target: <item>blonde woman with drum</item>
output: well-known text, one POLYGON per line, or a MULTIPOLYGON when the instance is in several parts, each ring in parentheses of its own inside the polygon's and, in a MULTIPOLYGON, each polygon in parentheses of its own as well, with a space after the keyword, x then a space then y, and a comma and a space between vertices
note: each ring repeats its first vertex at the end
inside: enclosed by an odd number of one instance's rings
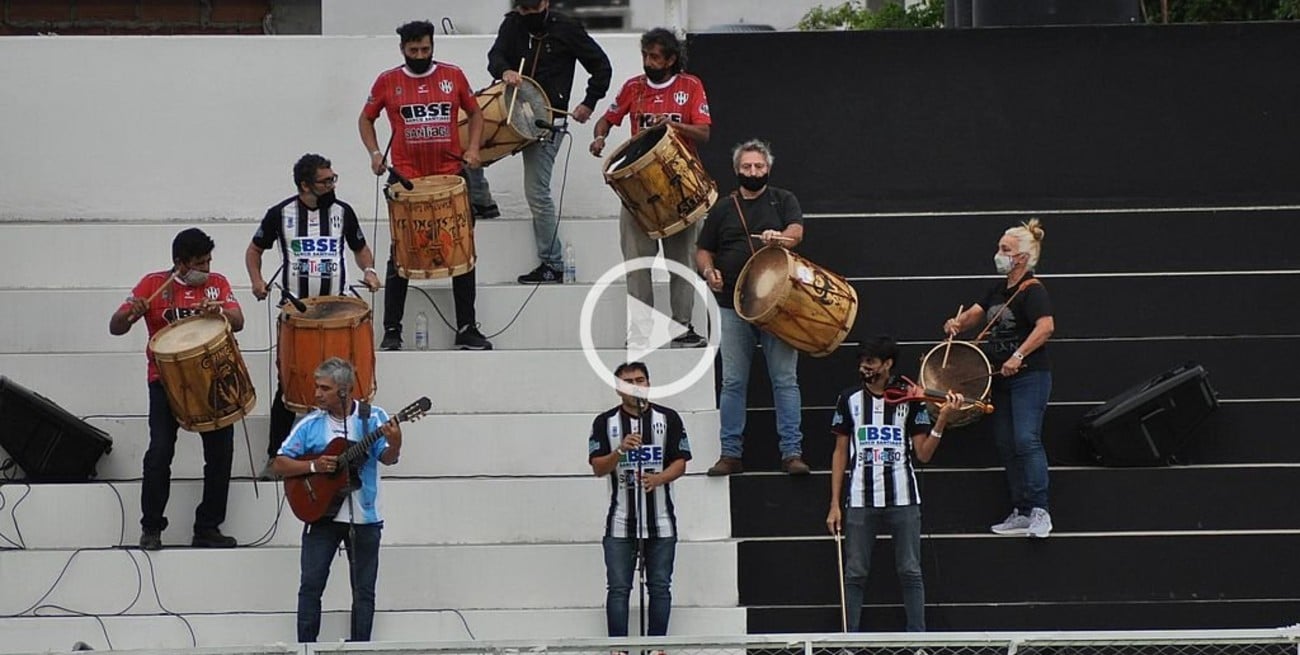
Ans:
POLYGON ((1054 319, 1049 295, 1045 287, 1034 275, 1045 233, 1038 218, 1006 230, 998 242, 994 260, 997 271, 1006 276, 994 284, 979 302, 943 324, 944 332, 952 336, 982 325, 981 337, 988 335, 981 345, 992 366, 992 403, 996 409, 991 416, 998 450, 1006 471, 1012 505, 1011 514, 990 528, 994 533, 1046 538, 1053 528, 1048 503, 1048 464, 1042 441, 1042 424, 1052 385, 1047 343, 1054 331, 1054 319))

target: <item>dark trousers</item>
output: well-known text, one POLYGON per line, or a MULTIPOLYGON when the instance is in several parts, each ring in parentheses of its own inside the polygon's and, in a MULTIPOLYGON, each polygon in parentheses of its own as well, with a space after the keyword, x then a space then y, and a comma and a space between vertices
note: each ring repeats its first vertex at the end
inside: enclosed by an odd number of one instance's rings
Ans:
MULTIPOLYGON (((386 331, 400 331, 403 318, 409 283, 407 279, 398 275, 391 247, 390 257, 386 268, 384 298, 384 326, 386 331)), ((452 285, 456 325, 458 329, 476 324, 476 270, 472 270, 452 278, 452 285)))
POLYGON ((319 634, 322 596, 327 583, 333 558, 340 543, 345 545, 348 557, 352 596, 350 641, 370 641, 375 607, 375 592, 379 561, 379 549, 382 524, 357 525, 326 520, 305 525, 302 536, 300 561, 301 573, 297 612, 298 641, 302 643, 315 642, 319 634))
POLYGON ((270 425, 267 452, 268 456, 272 458, 276 456, 280 447, 290 432, 296 420, 296 414, 284 404, 282 383, 277 385, 270 411, 270 425))
MULTIPOLYGON (((629 601, 636 561, 636 540, 632 538, 623 538, 604 536, 603 547, 607 578, 607 597, 606 604, 608 637, 624 637, 628 635, 629 601)), ((646 584, 648 595, 648 636, 665 636, 667 632, 671 608, 671 580, 675 558, 676 537, 645 538, 646 584)))
MULTIPOLYGON (((169 525, 164 513, 169 498, 171 471, 179 425, 169 406, 165 389, 160 381, 149 382, 149 416, 150 442, 143 461, 143 478, 141 491, 142 529, 148 532, 161 532, 169 525)), ((233 425, 201 434, 204 457, 204 482, 202 499, 196 510, 194 532, 214 530, 225 520, 233 452, 233 425)))

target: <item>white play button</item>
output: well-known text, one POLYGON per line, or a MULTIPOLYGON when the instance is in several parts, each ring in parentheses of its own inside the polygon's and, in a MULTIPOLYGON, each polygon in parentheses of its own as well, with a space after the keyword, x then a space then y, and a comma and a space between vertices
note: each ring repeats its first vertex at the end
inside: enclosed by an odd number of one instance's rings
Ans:
MULTIPOLYGON (((707 347, 688 349, 698 358, 693 367, 678 379, 667 381, 657 376, 649 394, 652 400, 665 398, 685 391, 709 373, 718 351, 718 336, 721 319, 718 305, 707 285, 692 269, 678 262, 663 259, 662 263, 670 274, 690 281, 695 294, 704 302, 710 324, 715 329, 709 330, 707 347)), ((677 323, 668 315, 630 296, 627 299, 627 330, 626 361, 642 360, 652 353, 671 346, 672 340, 686 332, 688 327, 677 323)), ((605 364, 594 344, 593 336, 593 323, 595 310, 600 298, 611 285, 635 271, 656 269, 657 260, 653 257, 640 257, 612 267, 599 277, 586 296, 579 319, 580 339, 585 357, 593 371, 610 387, 617 390, 617 379, 613 374, 613 369, 605 364)))
POLYGON ((628 296, 627 348, 629 361, 639 359, 649 353, 664 347, 671 347, 671 340, 687 332, 688 328, 682 325, 667 315, 631 296, 628 296))

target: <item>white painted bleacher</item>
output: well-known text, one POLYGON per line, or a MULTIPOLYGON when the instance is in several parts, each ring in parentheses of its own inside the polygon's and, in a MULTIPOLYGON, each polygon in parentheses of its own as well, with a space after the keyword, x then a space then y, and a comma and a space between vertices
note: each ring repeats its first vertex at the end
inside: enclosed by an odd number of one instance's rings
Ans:
MULTIPOLYGON (((0 158, 0 236, 11 246, 0 284, 0 372, 107 431, 115 441, 91 483, 0 485, 0 538, 23 545, 0 553, 0 653, 63 650, 79 639, 97 647, 162 649, 293 642, 301 523, 284 507, 278 485, 251 479, 264 462, 271 384, 268 306, 250 295, 242 255, 263 209, 292 193, 289 170, 297 156, 311 150, 332 157, 342 180, 338 195, 356 206, 382 267, 389 235, 384 221, 372 232, 374 188, 356 137, 355 115, 376 72, 399 62, 393 38, 12 38, 0 39, 0 84, 27 91, 0 101, 0 119, 32 128, 7 131, 0 158), (124 338, 107 335, 107 318, 143 273, 167 267, 173 234, 195 224, 217 240, 213 269, 230 277, 249 322, 239 337, 259 403, 237 432, 227 531, 247 546, 226 552, 187 547, 201 484, 202 457, 197 437, 180 434, 163 551, 138 551, 140 463, 148 440, 143 325, 124 338), (294 108, 264 100, 295 97, 294 108)), ((578 316, 592 281, 618 260, 617 201, 599 179, 599 161, 585 153, 585 136, 575 143, 566 189, 562 235, 577 251, 579 284, 541 287, 490 353, 450 351, 452 336, 416 290, 407 297, 406 342, 410 348, 416 311, 426 311, 431 321, 431 351, 377 354, 378 404, 392 411, 425 394, 435 403, 431 416, 407 426, 403 461, 385 470, 385 518, 375 636, 386 641, 603 637, 604 574, 600 545, 609 483, 589 475, 585 443, 594 415, 618 402, 579 350, 578 316)), ((744 633, 746 612, 737 606, 736 545, 730 538, 728 484, 702 475, 718 454, 716 401, 711 373, 664 403, 683 412, 696 459, 676 487, 681 535, 674 581, 673 634, 744 633)), ((536 263, 517 159, 488 169, 504 218, 478 224, 478 315, 485 334, 504 329, 533 290, 513 282, 536 263)), ((594 338, 608 367, 622 360, 623 288, 615 285, 597 303, 594 338)), ((485 84, 486 37, 437 37, 437 57, 461 63, 476 86, 485 84)), ((326 593, 323 641, 345 638, 349 600, 346 562, 339 557, 326 593)), ((598 37, 614 61, 616 82, 639 71, 635 34, 598 37)), ((655 381, 673 380, 693 366, 701 351, 659 351, 647 357, 655 381)), ((453 307, 447 281, 420 282, 449 317, 453 307)), ((269 251, 263 269, 268 276, 280 262, 269 251)))

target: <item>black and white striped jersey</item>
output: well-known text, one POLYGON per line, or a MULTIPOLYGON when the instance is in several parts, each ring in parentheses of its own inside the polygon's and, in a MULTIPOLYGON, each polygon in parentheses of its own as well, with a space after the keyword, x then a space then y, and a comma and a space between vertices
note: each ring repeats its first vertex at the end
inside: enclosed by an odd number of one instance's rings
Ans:
POLYGON ((691 460, 690 444, 680 415, 675 410, 652 403, 644 413, 644 421, 649 430, 640 429, 642 419, 623 410, 620 405, 595 417, 589 441, 589 459, 605 456, 617 449, 625 434, 642 433, 642 444, 639 449, 625 453, 610 476, 609 509, 606 520, 606 537, 637 538, 640 525, 640 536, 651 538, 676 536, 676 519, 670 484, 659 487, 644 496, 642 516, 638 516, 638 496, 641 492, 636 482, 638 467, 644 472, 660 472, 675 460, 691 460))
POLYGON ((347 274, 344 243, 352 251, 358 251, 366 245, 365 238, 353 209, 347 203, 337 200, 319 209, 310 209, 300 202, 298 196, 293 196, 268 209, 252 241, 259 249, 268 250, 278 241, 284 267, 279 282, 293 294, 299 297, 341 295, 346 292, 347 274))
MULTIPOLYGON (((837 438, 848 437, 849 446, 847 506, 852 507, 887 507, 920 504, 921 500, 914 469, 912 435, 929 431, 932 421, 926 405, 920 402, 891 404, 868 392, 861 386, 854 386, 840 393, 832 423, 832 431, 837 438)), ((890 384, 899 386, 897 380, 891 380, 890 384)))

